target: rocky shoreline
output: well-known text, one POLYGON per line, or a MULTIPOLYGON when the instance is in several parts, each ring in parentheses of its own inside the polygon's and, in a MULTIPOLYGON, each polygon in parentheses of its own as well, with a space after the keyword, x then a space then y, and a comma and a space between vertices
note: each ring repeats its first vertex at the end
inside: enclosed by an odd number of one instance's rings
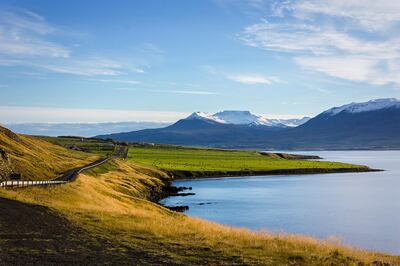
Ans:
POLYGON ((266 156, 273 158, 279 158, 291 160, 316 160, 323 159, 322 157, 314 155, 309 155, 295 154, 283 153, 279 153, 267 152, 261 151, 260 154, 266 156))
POLYGON ((189 209, 189 206, 185 205, 181 206, 169 206, 161 204, 160 201, 165 198, 175 196, 173 197, 180 196, 188 196, 195 195, 195 193, 189 192, 182 192, 187 190, 191 191, 193 187, 175 186, 171 185, 171 180, 164 185, 161 192, 158 196, 159 196, 155 202, 156 202, 164 207, 177 212, 183 212, 189 209))
POLYGON ((249 170, 224 172, 220 171, 207 171, 203 172, 191 171, 182 171, 178 170, 169 172, 169 173, 173 178, 175 180, 183 180, 197 178, 216 178, 227 177, 250 176, 275 175, 292 175, 315 174, 342 173, 367 172, 384 171, 380 169, 374 169, 367 167, 357 167, 355 168, 322 168, 284 169, 253 171, 249 170))

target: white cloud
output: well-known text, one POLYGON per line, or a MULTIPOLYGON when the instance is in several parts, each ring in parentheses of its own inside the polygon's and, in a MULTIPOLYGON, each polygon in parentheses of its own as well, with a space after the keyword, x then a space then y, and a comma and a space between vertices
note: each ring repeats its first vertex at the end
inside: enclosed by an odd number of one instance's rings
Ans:
POLYGON ((230 80, 241 83, 246 84, 252 85, 259 84, 269 85, 273 83, 278 83, 279 79, 275 77, 269 77, 261 75, 255 74, 237 74, 233 75, 227 75, 226 77, 230 80))
POLYGON ((24 37, 20 38, 19 36, 10 36, 10 34, 0 30, 0 53, 9 55, 11 54, 21 56, 42 56, 60 58, 65 58, 69 57, 69 51, 65 48, 59 45, 41 40, 37 39, 28 39, 24 37))
POLYGON ((279 83, 282 81, 278 78, 273 76, 269 76, 257 73, 228 73, 228 72, 217 69, 216 67, 207 65, 208 66, 203 66, 203 70, 212 75, 219 75, 229 80, 240 83, 250 85, 258 85, 256 84, 263 85, 270 85, 274 83, 279 83))
POLYGON ((24 29, 43 35, 51 33, 57 30, 54 27, 48 24, 43 17, 31 11, 24 9, 19 9, 15 12, 5 11, 1 12, 1 21, 9 25, 12 29, 16 31, 24 29))
POLYGON ((329 1, 300 0, 289 3, 286 2, 280 13, 284 22, 278 19, 271 22, 265 20, 247 27, 238 37, 247 45, 275 52, 283 52, 292 57, 297 64, 304 68, 324 73, 330 76, 357 82, 365 82, 376 85, 400 84, 399 70, 400 66, 400 40, 399 31, 393 31, 386 35, 393 26, 400 22, 400 2, 396 1, 345 0, 329 1))
POLYGON ((10 59, 0 59, 0 66, 26 66, 45 70, 56 73, 76 75, 85 76, 118 76, 126 73, 126 67, 116 62, 110 60, 95 58, 82 58, 78 60, 70 58, 68 59, 58 59, 55 61, 43 59, 37 60, 10 59))
POLYGON ((189 113, 181 112, 155 111, 120 110, 98 109, 77 109, 61 108, 39 107, 2 106, 0 106, 0 122, 5 123, 15 123, 38 122, 50 122, 57 123, 61 122, 65 123, 86 122, 112 122, 135 121, 172 122, 187 116, 189 113))
POLYGON ((67 74, 87 76, 96 76, 100 75, 109 76, 116 76, 124 74, 124 68, 117 63, 108 60, 96 59, 89 59, 85 60, 69 60, 62 63, 59 62, 55 63, 42 63, 34 64, 35 66, 43 68, 50 71, 58 73, 67 74))
POLYGON ((137 91, 137 88, 122 87, 118 88, 116 88, 113 90, 119 91, 130 92, 137 91))
POLYGON ((152 90, 152 92, 164 93, 181 94, 201 95, 215 95, 219 94, 219 93, 208 91, 190 90, 152 90))
POLYGON ((310 69, 326 73, 332 76, 353 81, 365 81, 369 79, 373 73, 375 66, 376 62, 372 60, 358 58, 346 57, 317 57, 319 58, 311 57, 299 57, 294 59, 298 64, 309 69, 310 69))
POLYGON ((260 23, 255 24, 246 28, 240 38, 248 45, 260 48, 267 50, 296 53, 311 53, 315 55, 331 55, 339 53, 366 55, 378 58, 390 58, 400 53, 400 38, 394 38, 384 41, 380 40, 370 41, 352 36, 344 32, 340 32, 334 29, 325 29, 317 26, 306 24, 296 24, 270 23, 264 20, 260 23))
POLYGON ((324 94, 332 94, 332 92, 331 91, 320 87, 321 86, 316 86, 311 84, 305 83, 307 84, 302 84, 302 85, 310 90, 318 92, 324 94))
POLYGON ((40 16, 32 12, 25 10, 19 10, 19 12, 8 12, 4 11, 0 12, 0 54, 6 55, 27 56, 39 56, 61 58, 68 58, 70 53, 68 49, 56 43, 48 41, 44 38, 48 35, 55 32, 55 28, 50 25, 40 16))
POLYGON ((302 0, 294 3, 290 8, 294 11, 295 15, 301 18, 312 18, 317 15, 326 15, 332 17, 348 18, 348 22, 352 22, 369 31, 385 29, 392 26, 400 21, 400 2, 395 0, 382 0, 378 1, 374 0, 334 0, 336 1, 328 0, 302 0))
POLYGON ((52 25, 39 15, 28 10, 20 9, 15 9, 11 11, 0 11, 0 66, 25 66, 42 69, 57 73, 87 76, 116 76, 124 74, 128 72, 141 73, 145 72, 142 67, 133 65, 129 62, 123 62, 123 60, 110 60, 103 56, 99 57, 93 57, 77 56, 71 53, 80 47, 73 44, 69 47, 51 40, 60 35, 66 34, 65 32, 52 25), (74 46, 74 49, 68 49, 74 46))
POLYGON ((145 73, 145 70, 141 68, 133 68, 131 69, 133 72, 140 73, 145 73))
POLYGON ((117 83, 130 84, 134 85, 141 84, 141 82, 140 81, 132 80, 113 79, 93 79, 91 80, 105 83, 117 83))

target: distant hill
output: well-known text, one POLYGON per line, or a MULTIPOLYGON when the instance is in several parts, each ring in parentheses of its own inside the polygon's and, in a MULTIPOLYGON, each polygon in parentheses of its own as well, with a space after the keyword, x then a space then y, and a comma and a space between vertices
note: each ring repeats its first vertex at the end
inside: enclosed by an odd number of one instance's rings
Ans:
POLYGON ((157 129, 151 129, 122 133, 98 136, 102 138, 110 138, 121 141, 163 143, 168 144, 191 145, 231 148, 284 149, 400 149, 400 101, 396 99, 379 99, 361 103, 353 103, 330 109, 296 127, 289 127, 283 123, 275 124, 261 117, 253 115, 249 112, 238 112, 230 111, 222 115, 218 113, 214 115, 210 115, 203 113, 194 113, 187 118, 183 119, 168 127, 157 129))
POLYGON ((15 123, 5 124, 4 126, 17 133, 32 135, 57 136, 66 136, 64 135, 74 136, 91 137, 97 135, 140 130, 143 129, 164 127, 169 125, 172 123, 156 122, 104 122, 100 123, 15 123))

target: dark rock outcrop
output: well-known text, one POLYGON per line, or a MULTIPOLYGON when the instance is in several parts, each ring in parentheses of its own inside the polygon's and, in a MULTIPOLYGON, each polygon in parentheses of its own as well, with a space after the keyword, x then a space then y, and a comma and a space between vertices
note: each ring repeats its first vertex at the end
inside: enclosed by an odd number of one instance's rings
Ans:
POLYGON ((10 176, 13 172, 13 170, 10 158, 4 150, 0 149, 0 181, 9 179, 10 176))

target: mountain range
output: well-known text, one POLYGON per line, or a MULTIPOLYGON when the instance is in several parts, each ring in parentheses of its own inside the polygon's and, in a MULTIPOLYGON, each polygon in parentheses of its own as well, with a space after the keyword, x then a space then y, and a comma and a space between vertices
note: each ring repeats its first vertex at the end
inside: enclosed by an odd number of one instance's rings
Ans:
MULTIPOLYGON (((108 122, 86 123, 6 123, 2 125, 17 133, 32 135, 59 136, 74 136, 91 137, 97 135, 102 135, 123 132, 135 131, 145 129, 159 128, 168 126, 172 124, 167 122, 151 122, 141 121, 139 122, 128 121, 124 122, 108 122)), ((272 126, 291 127, 299 125, 311 119, 308 116, 300 119, 269 119, 246 112, 251 116, 245 119, 254 119, 254 123, 265 123, 272 126)), ((223 112, 213 115, 199 112, 192 115, 208 117, 215 116, 211 119, 217 119, 221 120, 225 119, 225 123, 228 123, 229 118, 228 115, 233 119, 234 116, 240 117, 240 111, 226 111, 226 117, 222 114, 223 112), (218 118, 220 114, 222 116, 218 118)))
POLYGON ((184 120, 198 120, 213 121, 217 123, 224 124, 240 125, 257 126, 283 127, 294 127, 302 124, 308 121, 311 117, 305 117, 297 119, 272 119, 259 115, 255 115, 248 111, 240 111, 230 110, 228 111, 224 111, 213 114, 210 114, 202 112, 197 112, 193 113, 188 117, 184 120))
POLYGON ((329 109, 311 119, 307 118, 291 121, 270 119, 253 114, 247 111, 224 111, 212 115, 205 113, 197 112, 184 119, 182 119, 171 125, 163 128, 142 130, 129 132, 96 136, 102 138, 109 138, 120 141, 143 142, 183 145, 206 146, 224 148, 288 149, 400 149, 400 100, 391 98, 389 99, 379 99, 361 103, 352 103, 329 109))

